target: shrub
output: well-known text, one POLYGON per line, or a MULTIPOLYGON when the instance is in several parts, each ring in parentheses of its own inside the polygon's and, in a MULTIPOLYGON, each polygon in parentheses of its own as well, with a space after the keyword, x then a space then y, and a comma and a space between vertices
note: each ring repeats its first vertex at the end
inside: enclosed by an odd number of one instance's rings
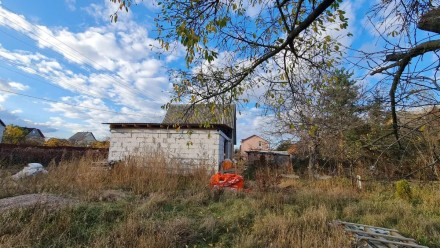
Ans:
POLYGON ((412 200, 413 196, 412 194, 412 190, 410 184, 407 180, 398 180, 395 185, 396 195, 400 198, 406 200, 412 200))

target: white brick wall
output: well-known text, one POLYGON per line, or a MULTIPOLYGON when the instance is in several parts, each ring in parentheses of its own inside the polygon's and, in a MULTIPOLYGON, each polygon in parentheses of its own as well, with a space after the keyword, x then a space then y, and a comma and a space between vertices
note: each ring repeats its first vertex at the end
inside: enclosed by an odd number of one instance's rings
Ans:
POLYGON ((221 161, 223 152, 218 150, 224 148, 220 141, 223 139, 217 130, 193 130, 191 135, 187 134, 187 130, 165 129, 112 129, 111 134, 109 156, 109 161, 115 161, 122 160, 131 155, 140 156, 144 153, 153 151, 159 148, 169 160, 177 160, 183 163, 187 163, 191 161, 211 166, 216 172, 218 169, 218 165, 221 161))

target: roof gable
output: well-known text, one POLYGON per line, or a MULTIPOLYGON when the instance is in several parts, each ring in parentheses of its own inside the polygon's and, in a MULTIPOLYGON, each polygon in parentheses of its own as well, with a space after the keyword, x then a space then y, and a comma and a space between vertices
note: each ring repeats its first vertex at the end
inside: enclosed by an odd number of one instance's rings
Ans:
POLYGON ((235 145, 236 143, 236 106, 233 104, 222 105, 220 104, 170 104, 167 110, 167 112, 161 124, 172 125, 176 124, 180 125, 184 124, 201 125, 209 124, 210 125, 223 125, 230 128, 227 135, 231 137, 235 145))
POLYGON ((186 104, 171 104, 167 110, 167 112, 162 122, 162 123, 167 124, 214 124, 226 125, 232 129, 235 129, 235 120, 236 116, 235 105, 232 104, 228 105, 194 104, 196 105, 186 104))
POLYGON ((6 126, 2 120, 0 118, 0 125, 4 126, 5 128, 6 126))
POLYGON ((27 132, 26 136, 33 136, 37 135, 41 137, 41 138, 45 138, 45 137, 41 131, 40 129, 34 128, 22 127, 22 129, 23 129, 27 132))
POLYGON ((96 139, 93 134, 92 132, 78 132, 76 133, 67 140, 72 141, 76 141, 76 142, 80 141, 84 141, 87 137, 90 137, 94 139, 92 140, 96 140, 96 139))

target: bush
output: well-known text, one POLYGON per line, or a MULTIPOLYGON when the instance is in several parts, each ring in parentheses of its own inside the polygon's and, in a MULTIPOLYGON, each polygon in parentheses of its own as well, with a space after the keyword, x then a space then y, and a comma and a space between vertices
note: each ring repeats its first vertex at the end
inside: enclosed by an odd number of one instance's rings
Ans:
POLYGON ((395 186, 396 190, 396 194, 399 198, 410 201, 413 198, 412 191, 411 187, 409 182, 405 180, 400 180, 396 182, 395 186))

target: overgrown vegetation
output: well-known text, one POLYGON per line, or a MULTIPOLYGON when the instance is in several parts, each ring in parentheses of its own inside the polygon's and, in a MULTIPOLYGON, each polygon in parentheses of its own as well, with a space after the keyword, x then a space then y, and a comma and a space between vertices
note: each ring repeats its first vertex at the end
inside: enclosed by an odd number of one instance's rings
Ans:
MULTIPOLYGON (((80 203, 66 208, 50 209, 42 205, 31 208, 10 210, 0 213, 0 246, 5 247, 171 247, 266 247, 348 247, 350 241, 340 229, 329 226, 329 222, 336 219, 393 228, 429 247, 440 247, 440 187, 438 183, 409 183, 411 188, 412 200, 402 199, 398 194, 399 188, 389 184, 367 183, 365 191, 360 192, 353 188, 350 181, 342 178, 316 181, 284 180, 269 177, 264 184, 261 180, 247 181, 248 192, 214 191, 208 188, 208 176, 203 168, 196 169, 189 173, 169 173, 164 160, 156 157, 147 158, 118 165, 110 170, 91 166, 92 160, 88 158, 61 162, 60 166, 48 166, 49 174, 26 179, 16 182, 9 177, 14 171, 1 171, 0 198, 28 193, 53 193, 78 199, 80 203), (113 192, 113 197, 107 192, 113 192)), ((178 166, 173 166, 174 170, 181 171, 178 166)))
POLYGON ((38 162, 47 167, 49 164, 58 165, 61 161, 79 159, 84 156, 92 157, 96 160, 105 160, 108 154, 108 148, 103 148, 99 149, 83 147, 48 147, 27 145, 0 144, 0 168, 5 168, 12 167, 16 165, 24 165, 28 163, 38 162))

